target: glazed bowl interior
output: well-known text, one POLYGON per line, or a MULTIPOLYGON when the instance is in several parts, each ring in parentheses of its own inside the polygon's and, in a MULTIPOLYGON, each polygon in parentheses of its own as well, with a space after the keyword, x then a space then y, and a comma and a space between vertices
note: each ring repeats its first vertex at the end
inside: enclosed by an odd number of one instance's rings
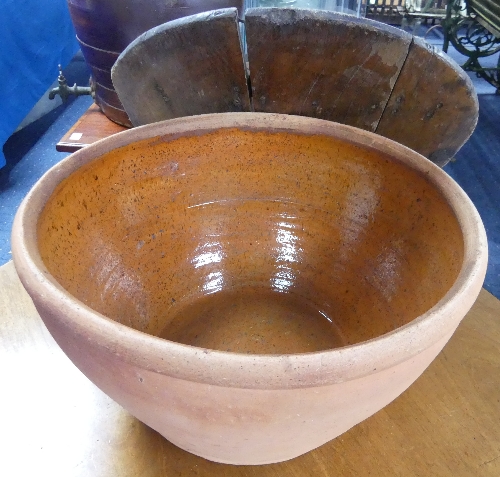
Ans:
POLYGON ((428 311, 447 293, 458 277, 464 257, 464 239, 457 217, 438 187, 424 173, 384 153, 343 140, 321 135, 228 128, 181 137, 171 136, 140 140, 106 153, 77 169, 57 186, 43 208, 37 224, 38 249, 45 266, 65 290, 92 309, 120 323, 152 335, 188 345, 232 352, 268 354, 299 353, 331 349, 370 340, 401 327, 428 311))

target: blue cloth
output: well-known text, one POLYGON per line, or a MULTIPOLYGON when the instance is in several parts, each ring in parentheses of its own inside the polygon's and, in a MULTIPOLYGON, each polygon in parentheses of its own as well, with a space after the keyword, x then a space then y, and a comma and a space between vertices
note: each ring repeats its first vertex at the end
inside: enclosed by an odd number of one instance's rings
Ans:
POLYGON ((65 0, 1 0, 0 5, 0 167, 5 166, 5 159, 2 146, 57 77, 57 64, 67 65, 79 48, 67 5, 65 0))

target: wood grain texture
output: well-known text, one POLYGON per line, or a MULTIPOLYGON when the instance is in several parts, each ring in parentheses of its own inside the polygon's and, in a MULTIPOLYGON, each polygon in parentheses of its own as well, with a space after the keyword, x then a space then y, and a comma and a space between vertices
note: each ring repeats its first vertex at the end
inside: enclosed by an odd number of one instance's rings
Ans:
POLYGON ((401 143, 420 153, 439 165, 444 166, 468 139, 476 126, 479 107, 473 85, 467 74, 450 58, 421 39, 415 37, 413 41, 407 58, 382 118, 376 130, 377 133, 401 143))
POLYGON ((236 111, 249 111, 250 106, 237 22, 237 10, 234 8, 212 11, 173 21, 152 29, 139 37, 121 54, 112 69, 112 80, 119 97, 132 122, 136 126, 172 118, 209 113, 236 111))
POLYGON ((403 31, 371 21, 325 11, 262 8, 248 10, 245 20, 254 110, 258 112, 274 112, 316 117, 354 126, 374 132, 408 52, 411 36, 403 31))
POLYGON ((90 107, 81 117, 65 134, 56 145, 56 150, 60 152, 74 152, 86 146, 111 135, 126 130, 127 128, 113 122, 104 115, 96 104, 92 104, 90 107), (81 138, 77 140, 71 138, 74 133, 82 134, 81 138))
POLYGON ((14 267, 11 262, 0 268, 0 372, 2 377, 0 446, 2 450, 0 474, 12 477, 32 475, 50 475, 56 477, 135 477, 208 476, 229 477, 274 476, 306 477, 327 476, 360 477, 378 475, 409 477, 415 476, 464 477, 497 477, 500 473, 500 406, 499 399, 500 379, 500 301, 484 290, 441 354, 414 385, 389 406, 338 438, 311 452, 288 462, 256 467, 222 465, 207 461, 177 448, 131 416, 87 380, 59 349, 43 325, 29 297, 18 280, 14 267))

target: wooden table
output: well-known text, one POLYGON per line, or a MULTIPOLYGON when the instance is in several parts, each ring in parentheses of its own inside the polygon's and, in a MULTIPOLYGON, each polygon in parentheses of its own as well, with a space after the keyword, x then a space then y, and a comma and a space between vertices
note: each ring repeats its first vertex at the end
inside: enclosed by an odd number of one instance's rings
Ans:
POLYGON ((105 138, 113 134, 126 130, 126 127, 118 125, 106 117, 101 111, 98 106, 94 103, 90 107, 81 117, 64 135, 56 145, 56 150, 60 152, 74 152, 101 139, 105 138))
POLYGON ((285 463, 254 467, 216 464, 180 450, 129 414, 99 390, 79 372, 53 341, 18 279, 13 263, 9 262, 0 269, 0 475, 7 477, 49 476, 54 477, 210 476, 225 477, 342 477, 346 476, 499 477, 500 471, 500 301, 484 290, 444 350, 410 389, 383 410, 336 439, 309 453, 285 463))

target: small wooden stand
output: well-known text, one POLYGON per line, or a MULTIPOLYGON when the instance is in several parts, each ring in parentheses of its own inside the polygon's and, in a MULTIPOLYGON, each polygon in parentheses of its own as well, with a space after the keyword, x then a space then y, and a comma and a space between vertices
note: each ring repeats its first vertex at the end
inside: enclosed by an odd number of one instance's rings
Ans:
POLYGON ((70 129, 66 133, 56 145, 56 150, 60 152, 74 152, 90 144, 116 133, 126 130, 126 127, 116 124, 105 116, 96 104, 93 104, 70 129))

